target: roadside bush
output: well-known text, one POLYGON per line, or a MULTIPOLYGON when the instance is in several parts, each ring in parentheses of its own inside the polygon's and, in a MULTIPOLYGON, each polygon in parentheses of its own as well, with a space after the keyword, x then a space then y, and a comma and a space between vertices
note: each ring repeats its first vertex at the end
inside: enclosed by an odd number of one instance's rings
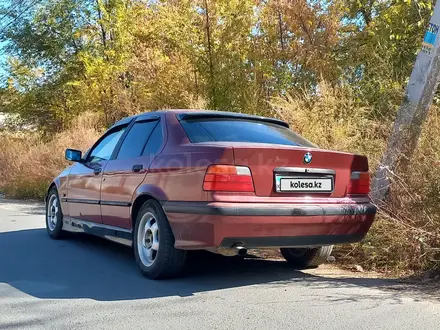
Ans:
MULTIPOLYGON (((433 107, 426 123, 416 151, 405 173, 392 173, 392 181, 390 198, 385 205, 380 205, 376 220, 366 238, 361 243, 337 247, 334 253, 338 261, 344 264, 358 264, 367 269, 373 269, 398 274, 440 268, 440 137, 439 108, 433 107)), ((340 87, 334 88, 325 83, 321 83, 316 94, 311 94, 306 92, 273 100, 272 107, 279 117, 289 122, 294 130, 323 148, 345 151, 367 155, 369 159, 371 173, 374 174, 383 152, 392 123, 388 118, 372 118, 373 109, 362 103, 348 88, 340 87)))
POLYGON ((39 134, 32 132, 26 132, 16 133, 6 132, 0 133, 0 189, 7 197, 14 198, 27 199, 42 198, 51 180, 68 164, 64 157, 64 152, 66 148, 74 148, 85 151, 98 138, 101 133, 101 119, 95 114, 86 113, 75 119, 67 130, 56 134, 47 141, 43 140, 39 134))

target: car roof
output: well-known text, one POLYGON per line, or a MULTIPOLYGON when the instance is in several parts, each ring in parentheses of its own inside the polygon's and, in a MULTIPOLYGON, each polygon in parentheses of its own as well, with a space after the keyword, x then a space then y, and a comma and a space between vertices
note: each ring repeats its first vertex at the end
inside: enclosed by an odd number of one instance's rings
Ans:
POLYGON ((246 114, 235 112, 229 112, 212 110, 194 109, 168 109, 162 110, 142 113, 121 119, 112 126, 113 127, 129 123, 134 119, 142 116, 149 115, 158 115, 171 112, 176 114, 179 120, 201 119, 218 118, 227 118, 260 121, 268 122, 286 127, 289 127, 288 123, 278 119, 260 116, 246 114))

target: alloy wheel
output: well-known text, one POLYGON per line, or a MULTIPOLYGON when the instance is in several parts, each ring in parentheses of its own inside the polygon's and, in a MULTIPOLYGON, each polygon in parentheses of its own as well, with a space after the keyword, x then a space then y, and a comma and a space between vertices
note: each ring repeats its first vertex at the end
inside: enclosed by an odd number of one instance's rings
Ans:
POLYGON ((47 223, 50 230, 50 231, 54 231, 58 220, 58 214, 59 210, 58 199, 56 195, 52 194, 47 205, 47 223))
POLYGON ((142 262, 146 267, 150 267, 156 260, 159 248, 159 230, 158 223, 152 213, 148 212, 142 216, 140 221, 137 236, 137 247, 139 256, 142 262))

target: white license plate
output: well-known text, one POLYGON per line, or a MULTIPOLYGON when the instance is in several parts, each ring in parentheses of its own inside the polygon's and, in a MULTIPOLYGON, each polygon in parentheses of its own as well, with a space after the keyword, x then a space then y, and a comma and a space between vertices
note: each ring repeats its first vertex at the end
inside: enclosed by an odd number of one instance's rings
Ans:
POLYGON ((283 192, 333 192, 333 178, 330 177, 326 178, 316 178, 292 177, 288 178, 284 177, 277 177, 277 190, 283 192))

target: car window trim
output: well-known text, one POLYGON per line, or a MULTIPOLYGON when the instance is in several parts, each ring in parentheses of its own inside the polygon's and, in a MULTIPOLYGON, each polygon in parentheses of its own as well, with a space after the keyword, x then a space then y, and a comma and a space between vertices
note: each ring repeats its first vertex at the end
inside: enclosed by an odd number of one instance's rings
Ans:
POLYGON ((144 116, 140 116, 135 119, 135 122, 145 122, 150 121, 159 120, 162 118, 158 115, 147 115, 149 116, 142 115, 144 116))
MULTIPOLYGON (((111 160, 116 160, 122 145, 126 138, 128 134, 131 130, 133 126, 137 123, 150 122, 155 121, 160 122, 160 117, 156 115, 152 116, 146 117, 140 117, 136 118, 130 122, 117 144, 110 159, 111 160)), ((155 128, 157 127, 157 123, 151 132, 145 144, 142 149, 141 156, 152 133, 155 128)))
MULTIPOLYGON (((115 150, 121 140, 125 135, 128 127, 131 124, 124 123, 119 125, 112 127, 103 134, 87 152, 84 156, 85 161, 86 163, 90 163, 90 157, 93 151, 107 136, 124 128, 126 128, 125 129, 117 144, 115 148, 115 150)), ((113 157, 114 149, 113 151, 112 155, 113 157)), ((112 159, 111 157, 110 160, 112 159)))
POLYGON ((244 114, 240 113, 236 113, 217 111, 206 111, 202 112, 192 112, 177 114, 177 117, 179 121, 201 120, 205 119, 207 120, 224 119, 228 120, 229 119, 244 120, 262 122, 270 123, 287 128, 289 128, 289 124, 284 121, 279 119, 260 116, 244 114))

